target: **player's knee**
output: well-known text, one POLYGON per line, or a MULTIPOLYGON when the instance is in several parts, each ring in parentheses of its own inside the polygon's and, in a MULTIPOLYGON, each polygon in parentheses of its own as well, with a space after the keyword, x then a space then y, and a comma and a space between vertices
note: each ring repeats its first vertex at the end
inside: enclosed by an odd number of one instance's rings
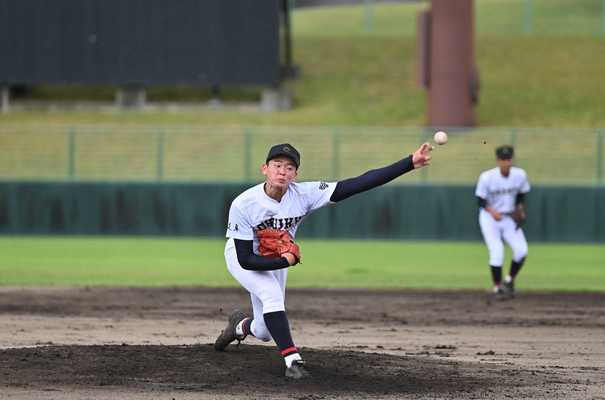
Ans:
POLYGON ((490 249, 489 263, 493 266, 499 266, 503 265, 504 259, 504 252, 500 250, 499 249, 495 250, 490 249))
POLYGON ((267 331, 263 331, 261 335, 260 333, 259 336, 257 336, 255 335, 256 338, 264 342, 268 342, 272 340, 272 338, 269 332, 267 331))
POLYGON ((514 261, 518 262, 522 260, 527 257, 528 253, 528 246, 526 245, 520 245, 514 248, 513 249, 513 257, 514 261))
POLYGON ((281 291, 265 291, 261 292, 258 296, 262 303, 263 313, 266 313, 280 311, 285 311, 285 304, 283 295, 281 291))

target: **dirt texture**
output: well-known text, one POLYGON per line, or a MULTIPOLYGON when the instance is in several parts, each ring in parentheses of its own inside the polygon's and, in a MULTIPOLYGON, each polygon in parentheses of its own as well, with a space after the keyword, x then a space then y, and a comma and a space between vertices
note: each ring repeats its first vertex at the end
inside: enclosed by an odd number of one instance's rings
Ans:
POLYGON ((211 345, 226 323, 227 316, 235 307, 249 312, 249 297, 243 290, 195 288, 144 289, 136 288, 0 288, 0 399, 287 399, 356 399, 367 398, 394 399, 488 399, 521 398, 566 399, 605 399, 605 293, 524 293, 511 300, 499 301, 480 291, 434 291, 288 290, 287 305, 293 336, 313 376, 295 383, 284 377, 284 365, 274 345, 251 338, 218 354, 211 345))

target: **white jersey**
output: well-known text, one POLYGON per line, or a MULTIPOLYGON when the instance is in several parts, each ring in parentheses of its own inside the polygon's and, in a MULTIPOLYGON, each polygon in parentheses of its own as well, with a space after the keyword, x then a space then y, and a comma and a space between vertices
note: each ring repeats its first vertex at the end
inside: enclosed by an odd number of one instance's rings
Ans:
POLYGON ((226 237, 234 239, 247 240, 253 240, 253 248, 257 253, 258 245, 257 231, 268 228, 285 229, 294 238, 299 225, 304 217, 314 211, 330 203, 330 198, 336 187, 336 182, 309 182, 301 183, 291 182, 287 191, 279 202, 267 195, 264 190, 264 183, 259 184, 241 193, 232 203, 230 207, 226 237))
POLYGON ((515 210, 515 199, 518 193, 528 193, 531 189, 528 181, 526 172, 522 169, 517 167, 511 167, 509 175, 506 177, 501 174, 500 169, 497 167, 481 173, 476 188, 475 195, 487 201, 487 206, 492 208, 501 213, 509 213, 515 210))

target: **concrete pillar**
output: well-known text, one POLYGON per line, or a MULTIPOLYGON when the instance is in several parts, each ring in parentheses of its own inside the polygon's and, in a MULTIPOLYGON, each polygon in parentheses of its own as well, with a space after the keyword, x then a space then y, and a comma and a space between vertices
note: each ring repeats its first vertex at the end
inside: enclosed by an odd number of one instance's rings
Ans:
POLYGON ((274 88, 268 88, 263 90, 261 97, 261 110, 269 112, 282 111, 286 111, 292 109, 292 96, 290 92, 282 86, 274 88))
POLYGON ((474 106, 478 98, 478 73, 475 66, 474 55, 474 0, 432 0, 432 5, 430 17, 430 65, 428 75, 430 77, 428 99, 428 125, 436 127, 448 127, 475 126, 474 106))
POLYGON ((146 103, 146 92, 144 88, 139 86, 124 86, 117 91, 116 96, 116 105, 121 108, 128 109, 139 109, 144 107, 146 103))
POLYGON ((210 107, 218 109, 222 106, 221 95, 221 88, 220 86, 215 84, 211 86, 211 97, 208 103, 210 107))
POLYGON ((0 113, 7 113, 9 112, 10 100, 10 90, 8 86, 1 86, 0 89, 0 113))

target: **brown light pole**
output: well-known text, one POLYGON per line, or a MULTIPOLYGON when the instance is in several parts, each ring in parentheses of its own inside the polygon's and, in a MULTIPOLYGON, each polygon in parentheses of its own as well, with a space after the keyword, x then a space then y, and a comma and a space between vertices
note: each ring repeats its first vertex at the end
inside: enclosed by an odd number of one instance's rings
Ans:
POLYGON ((478 101, 479 82, 474 53, 474 0, 432 0, 431 10, 420 14, 418 21, 419 82, 428 88, 428 125, 435 127, 462 127, 476 125, 474 107, 478 101))

